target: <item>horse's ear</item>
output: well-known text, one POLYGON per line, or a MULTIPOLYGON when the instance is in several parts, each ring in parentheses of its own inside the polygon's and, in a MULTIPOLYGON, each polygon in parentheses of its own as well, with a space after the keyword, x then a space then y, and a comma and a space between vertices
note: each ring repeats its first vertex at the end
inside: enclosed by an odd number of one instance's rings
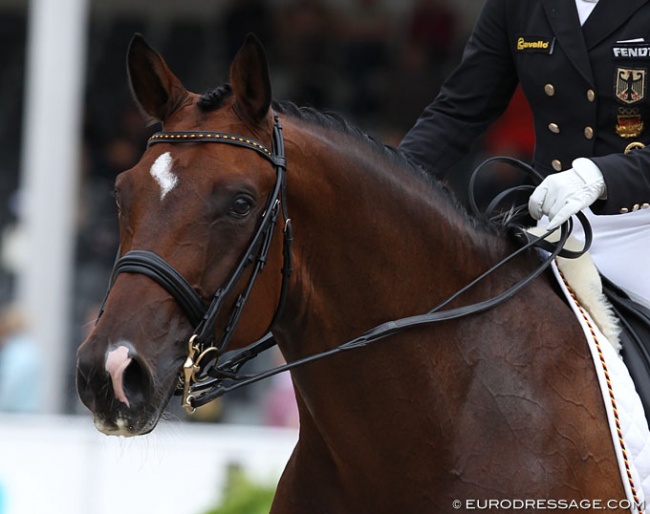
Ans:
POLYGON ((266 54, 262 45, 258 38, 252 34, 248 34, 243 45, 236 55, 231 65, 230 72, 230 80, 236 100, 242 115, 255 124, 261 122, 268 114, 272 98, 270 78, 268 68, 266 54))
POLYGON ((130 86, 135 99, 144 112, 157 121, 164 121, 174 112, 188 93, 178 78, 170 71, 162 57, 154 50, 150 46, 141 35, 135 34, 130 43, 127 58, 127 66, 130 86))

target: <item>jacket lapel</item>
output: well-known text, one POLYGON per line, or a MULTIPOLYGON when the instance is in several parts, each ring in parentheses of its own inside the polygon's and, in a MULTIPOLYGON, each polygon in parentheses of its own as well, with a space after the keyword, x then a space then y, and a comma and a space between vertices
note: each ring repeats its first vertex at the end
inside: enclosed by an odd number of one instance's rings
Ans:
POLYGON ((639 9, 650 0, 600 0, 584 24, 583 31, 587 50, 591 49, 607 37, 619 27, 639 9))
MULTIPOLYGON (((554 31, 558 42, 562 47, 569 59, 575 67, 592 86, 594 82, 588 55, 574 0, 542 0, 543 6, 549 21, 554 31)), ((643 3, 650 0, 636 0, 635 3, 643 3)))

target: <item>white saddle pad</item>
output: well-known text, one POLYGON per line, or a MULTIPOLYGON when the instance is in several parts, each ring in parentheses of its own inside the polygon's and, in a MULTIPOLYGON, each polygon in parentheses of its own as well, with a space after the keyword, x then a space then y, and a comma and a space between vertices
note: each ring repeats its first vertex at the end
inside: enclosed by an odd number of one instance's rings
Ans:
POLYGON ((590 315, 573 293, 554 261, 552 268, 560 286, 583 329, 592 355, 601 390, 619 466, 621 478, 625 489, 631 512, 635 514, 649 514, 646 510, 646 501, 650 501, 650 433, 642 405, 626 366, 616 351, 615 346, 608 341, 590 315))

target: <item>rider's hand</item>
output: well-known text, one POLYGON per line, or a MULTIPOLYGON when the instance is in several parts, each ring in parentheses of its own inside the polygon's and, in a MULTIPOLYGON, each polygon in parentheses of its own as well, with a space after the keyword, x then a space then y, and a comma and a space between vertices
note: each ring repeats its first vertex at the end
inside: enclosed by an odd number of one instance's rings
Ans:
POLYGON ((606 188, 602 173, 596 164, 585 158, 580 158, 573 161, 573 168, 566 171, 550 175, 535 189, 530 198, 528 206, 531 216, 538 221, 543 215, 547 215, 550 220, 547 230, 554 230, 573 215, 594 203, 597 199, 606 199, 606 188))

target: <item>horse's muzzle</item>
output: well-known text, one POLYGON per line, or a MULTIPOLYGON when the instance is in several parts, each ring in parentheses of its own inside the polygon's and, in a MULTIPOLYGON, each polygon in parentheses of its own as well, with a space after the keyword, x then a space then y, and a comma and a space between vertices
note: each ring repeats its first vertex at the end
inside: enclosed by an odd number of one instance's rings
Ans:
POLYGON ((134 435, 146 430, 151 422, 151 417, 146 414, 154 403, 154 379, 152 370, 127 341, 108 348, 105 352, 95 349, 95 345, 88 341, 79 348, 77 356, 77 390, 82 403, 94 414, 97 427, 103 432, 124 435, 134 435))

